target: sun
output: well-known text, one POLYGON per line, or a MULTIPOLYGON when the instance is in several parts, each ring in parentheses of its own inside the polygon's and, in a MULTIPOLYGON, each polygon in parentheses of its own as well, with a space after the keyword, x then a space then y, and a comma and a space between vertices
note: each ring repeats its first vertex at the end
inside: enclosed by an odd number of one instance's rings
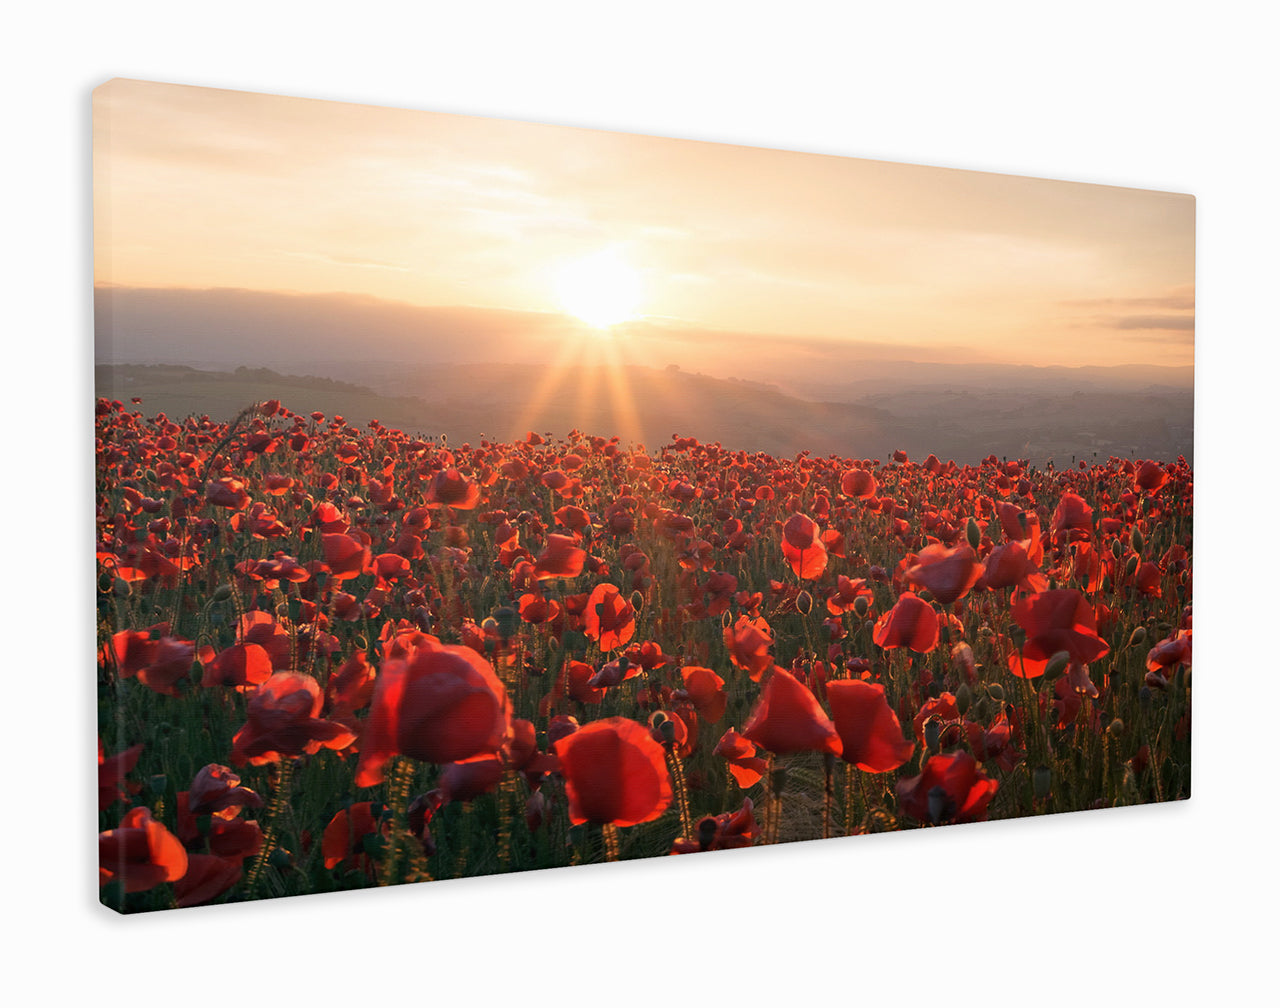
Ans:
POLYGON ((564 308, 594 328, 603 329, 635 317, 641 293, 639 274, 614 251, 605 250, 570 262, 559 271, 556 282, 557 291, 564 308))

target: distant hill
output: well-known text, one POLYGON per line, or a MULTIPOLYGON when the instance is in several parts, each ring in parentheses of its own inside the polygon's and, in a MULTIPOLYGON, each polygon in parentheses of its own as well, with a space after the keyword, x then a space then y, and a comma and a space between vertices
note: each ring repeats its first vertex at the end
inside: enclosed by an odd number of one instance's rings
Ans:
POLYGON ((575 429, 657 448, 678 435, 787 458, 805 451, 817 456, 885 458, 898 447, 917 459, 931 453, 972 463, 989 454, 1059 463, 1111 454, 1170 459, 1181 453, 1191 460, 1191 393, 1167 391, 1142 395, 1103 393, 1059 395, 1019 391, 998 395, 925 389, 871 397, 862 403, 807 401, 758 383, 721 379, 670 367, 659 369, 630 365, 615 370, 602 367, 537 368, 521 365, 459 365, 403 369, 395 385, 417 389, 415 395, 393 395, 359 384, 312 376, 284 375, 260 366, 213 372, 180 365, 99 365, 96 370, 97 394, 126 401, 140 396, 144 413, 229 419, 250 403, 275 397, 293 411, 340 414, 356 426, 375 418, 387 426, 429 436, 447 435, 450 442, 521 439, 531 430, 560 437, 575 429))

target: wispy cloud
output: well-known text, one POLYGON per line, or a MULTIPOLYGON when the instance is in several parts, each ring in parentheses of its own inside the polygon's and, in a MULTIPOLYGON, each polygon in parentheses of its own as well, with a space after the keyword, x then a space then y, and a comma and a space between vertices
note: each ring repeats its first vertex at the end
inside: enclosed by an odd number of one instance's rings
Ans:
POLYGON ((1195 322, 1194 315, 1127 315, 1113 318, 1110 322, 1111 327, 1123 330, 1163 330, 1194 331, 1195 322))

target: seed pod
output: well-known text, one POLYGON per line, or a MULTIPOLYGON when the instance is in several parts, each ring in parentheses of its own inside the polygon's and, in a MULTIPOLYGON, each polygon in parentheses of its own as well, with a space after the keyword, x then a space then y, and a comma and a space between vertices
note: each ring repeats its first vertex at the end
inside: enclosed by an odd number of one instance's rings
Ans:
POLYGON ((1059 651, 1054 654, 1046 665, 1044 675, 1051 681, 1055 680, 1063 674, 1066 670, 1071 658, 1069 652, 1065 651, 1059 651))
POLYGON ((865 596, 858 596, 854 602, 854 611, 859 619, 865 619, 869 608, 869 604, 865 596))

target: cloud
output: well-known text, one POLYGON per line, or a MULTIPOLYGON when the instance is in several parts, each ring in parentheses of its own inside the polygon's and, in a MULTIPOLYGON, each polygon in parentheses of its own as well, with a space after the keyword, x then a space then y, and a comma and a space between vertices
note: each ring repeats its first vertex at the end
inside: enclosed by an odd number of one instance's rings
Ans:
POLYGON ((1141 330, 1194 331, 1195 319, 1193 315, 1126 315, 1113 318, 1110 322, 1110 327, 1123 330, 1141 330))
POLYGON ((1159 331, 1155 332, 1136 332, 1120 337, 1130 342, 1140 342, 1172 346, 1192 346, 1194 342, 1194 333, 1190 331, 1159 331))
POLYGON ((1072 308, 1126 310, 1137 311, 1143 309, 1154 309, 1168 311, 1193 311, 1195 306, 1194 287, 1188 285, 1174 288, 1162 295, 1122 298, 1071 299, 1058 302, 1062 306, 1072 308))

